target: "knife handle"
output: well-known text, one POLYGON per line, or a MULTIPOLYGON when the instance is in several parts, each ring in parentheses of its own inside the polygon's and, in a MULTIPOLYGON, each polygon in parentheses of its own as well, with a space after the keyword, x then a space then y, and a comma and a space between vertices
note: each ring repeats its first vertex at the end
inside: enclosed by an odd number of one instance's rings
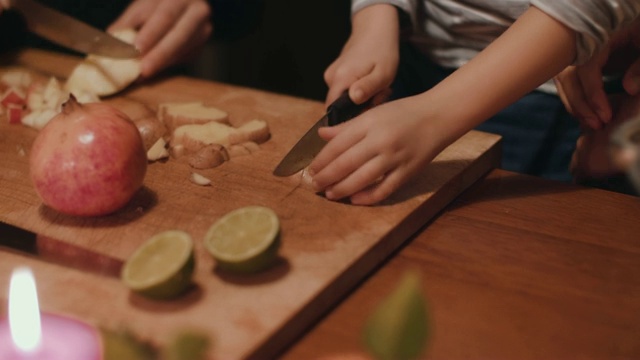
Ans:
POLYGON ((347 89, 342 93, 340 97, 330 104, 327 110, 328 122, 328 126, 333 126, 347 121, 358 115, 370 107, 373 97, 361 104, 356 104, 351 100, 347 89))

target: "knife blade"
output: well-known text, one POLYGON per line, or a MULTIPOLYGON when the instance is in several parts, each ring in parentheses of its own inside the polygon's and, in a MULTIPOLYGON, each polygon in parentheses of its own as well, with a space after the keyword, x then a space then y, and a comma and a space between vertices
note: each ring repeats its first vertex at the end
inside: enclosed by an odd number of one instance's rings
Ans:
POLYGON ((0 249, 4 248, 16 253, 33 257, 46 262, 66 267, 85 272, 89 272, 110 277, 119 277, 124 261, 116 258, 87 249, 81 247, 73 244, 31 232, 0 221, 0 249))
POLYGON ((349 120, 358 115, 371 106, 374 97, 361 104, 355 104, 350 98, 347 90, 345 90, 338 99, 331 103, 327 109, 326 114, 319 119, 302 137, 283 158, 273 171, 274 176, 284 177, 292 175, 306 167, 320 151, 326 143, 318 134, 318 128, 326 126, 333 126, 349 120))
POLYGON ((32 32, 56 43, 81 53, 116 58, 135 58, 140 55, 139 50, 132 45, 70 16, 41 4, 34 0, 10 0, 10 7, 20 12, 24 18, 28 29, 32 32))

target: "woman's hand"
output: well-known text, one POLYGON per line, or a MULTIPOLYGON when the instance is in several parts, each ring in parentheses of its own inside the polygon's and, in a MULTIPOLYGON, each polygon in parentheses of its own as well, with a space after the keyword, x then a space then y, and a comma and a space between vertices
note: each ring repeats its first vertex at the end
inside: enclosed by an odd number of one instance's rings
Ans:
POLYGON ((3 11, 3 9, 8 9, 10 6, 9 0, 0 0, 0 15, 3 11))
POLYGON ((568 112, 575 116, 583 127, 590 129, 599 129, 612 120, 612 107, 603 86, 603 75, 607 73, 623 74, 623 86, 628 95, 635 95, 640 93, 640 17, 631 26, 614 35, 606 48, 591 58, 587 63, 577 66, 568 67, 554 78, 557 87, 558 93, 568 112))
MULTIPOLYGON (((625 138, 627 144, 612 144, 612 135, 620 130, 624 124, 631 122, 640 123, 640 95, 632 96, 625 94, 620 94, 613 98, 614 115, 611 121, 600 129, 586 132, 581 135, 577 142, 570 166, 571 171, 577 181, 588 179, 602 179, 627 172, 631 164, 637 157, 637 144, 632 142, 634 134, 630 134, 625 138)), ((634 125, 635 130, 639 127, 634 125)))
POLYGON ((178 64, 191 58, 200 50, 212 32, 213 28, 210 5, 204 0, 134 0, 117 20, 109 27, 109 31, 125 28, 133 28, 139 31, 134 44, 143 53, 141 77, 147 78, 170 66, 178 64))
POLYGON ((399 24, 397 12, 394 6, 386 4, 379 4, 366 7, 354 15, 352 22, 352 32, 340 55, 327 69, 323 75, 329 89, 326 99, 327 106, 341 95, 345 89, 349 89, 350 98, 356 103, 360 104, 389 87, 395 77, 399 61, 399 24))

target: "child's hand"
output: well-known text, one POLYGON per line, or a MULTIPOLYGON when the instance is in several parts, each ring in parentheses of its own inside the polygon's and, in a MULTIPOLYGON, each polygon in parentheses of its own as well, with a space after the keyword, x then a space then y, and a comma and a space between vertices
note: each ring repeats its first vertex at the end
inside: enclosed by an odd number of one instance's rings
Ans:
POLYGON ((324 191, 327 198, 333 200, 349 198, 354 205, 370 205, 380 202, 396 190, 426 164, 430 162, 444 147, 449 138, 443 130, 446 119, 431 114, 424 104, 430 103, 418 95, 380 105, 347 122, 336 126, 321 128, 320 134, 328 143, 309 166, 309 172, 312 176, 312 183, 316 191, 324 191))
POLYGON ((133 28, 139 31, 135 43, 143 55, 141 76, 147 78, 168 67, 177 64, 190 58, 202 47, 212 32, 213 26, 211 22, 211 9, 206 0, 134 0, 119 18, 110 26, 109 30, 133 28))
POLYGON ((398 16, 395 7, 385 4, 379 4, 366 7, 354 15, 352 22, 352 33, 339 56, 327 69, 323 75, 329 89, 326 99, 327 106, 341 95, 345 89, 350 89, 350 97, 355 103, 360 104, 389 86, 392 82, 396 74, 399 61, 399 31, 398 16))
POLYGON ((584 128, 599 129, 612 120, 612 110, 610 102, 604 90, 602 77, 604 73, 624 73, 623 84, 626 92, 631 95, 640 94, 640 58, 636 55, 640 48, 640 17, 630 27, 618 33, 612 38, 609 46, 594 56, 586 64, 568 67, 554 78, 557 87, 558 93, 568 112, 575 116, 584 128), (635 54, 630 58, 628 54, 635 54))

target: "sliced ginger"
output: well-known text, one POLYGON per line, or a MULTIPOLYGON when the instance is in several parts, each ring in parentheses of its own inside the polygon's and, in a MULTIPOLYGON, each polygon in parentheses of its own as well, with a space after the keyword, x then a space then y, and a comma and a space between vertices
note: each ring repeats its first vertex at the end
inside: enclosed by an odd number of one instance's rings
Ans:
POLYGON ((227 124, 229 118, 228 113, 215 107, 207 106, 200 102, 187 102, 185 103, 164 103, 159 105, 158 110, 158 117, 172 133, 179 126, 191 124, 202 124, 210 122, 217 122, 227 124))

